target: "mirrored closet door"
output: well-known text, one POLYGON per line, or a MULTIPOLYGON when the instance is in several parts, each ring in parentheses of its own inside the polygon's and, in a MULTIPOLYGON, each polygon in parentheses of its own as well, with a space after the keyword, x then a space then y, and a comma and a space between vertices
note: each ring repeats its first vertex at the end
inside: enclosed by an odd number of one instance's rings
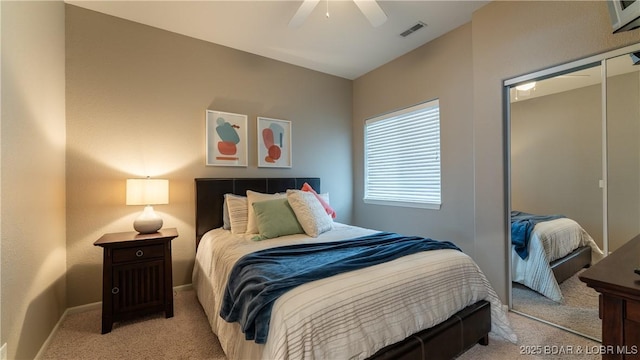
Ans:
POLYGON ((640 68, 633 54, 640 51, 639 45, 630 47, 505 81, 506 118, 508 159, 508 193, 510 208, 507 217, 512 229, 511 262, 511 309, 595 340, 601 339, 601 324, 598 315, 598 294, 578 279, 583 267, 616 249, 640 232, 640 68))
POLYGON ((609 253, 616 250, 629 240, 640 233, 640 56, 640 52, 636 54, 624 54, 606 60, 606 118, 607 140, 607 201, 608 243, 607 249, 609 253))

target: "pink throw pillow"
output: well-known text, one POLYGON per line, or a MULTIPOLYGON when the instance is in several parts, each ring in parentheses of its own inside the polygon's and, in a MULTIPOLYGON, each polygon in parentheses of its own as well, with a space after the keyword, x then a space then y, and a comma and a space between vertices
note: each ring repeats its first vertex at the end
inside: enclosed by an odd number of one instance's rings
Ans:
POLYGON ((302 187, 301 190, 313 193, 315 196, 320 202, 324 208, 328 215, 330 215, 334 220, 336 217, 336 213, 334 209, 320 196, 318 194, 309 184, 305 182, 302 187))

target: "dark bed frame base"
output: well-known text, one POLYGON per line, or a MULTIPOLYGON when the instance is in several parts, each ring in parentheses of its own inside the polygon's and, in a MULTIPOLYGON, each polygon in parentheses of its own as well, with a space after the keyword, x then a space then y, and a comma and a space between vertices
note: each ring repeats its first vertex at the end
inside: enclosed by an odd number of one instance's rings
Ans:
POLYGON ((460 311, 442 323, 431 328, 417 333, 398 343, 385 347, 372 356, 368 360, 393 360, 400 359, 404 360, 433 359, 452 359, 460 355, 478 343, 482 345, 489 345, 488 333, 491 328, 490 303, 483 300, 460 311))
MULTIPOLYGON (((491 328, 490 304, 483 300, 464 308, 447 320, 429 329, 417 333, 398 343, 390 345, 382 349, 372 356, 370 360, 402 359, 453 359, 477 343, 488 345, 488 334, 491 328)), ((196 209, 196 249, 203 235, 208 231, 223 226, 222 214, 224 194, 230 193, 238 195, 245 195, 247 190, 268 193, 284 192, 288 189, 300 189, 305 182, 309 183, 317 192, 321 192, 319 178, 227 178, 223 179, 201 178, 195 178, 196 209)))
POLYGON ((550 263, 553 272, 558 284, 560 284, 583 268, 589 267, 592 261, 591 254, 591 248, 588 246, 584 246, 578 248, 564 257, 556 260, 550 263))

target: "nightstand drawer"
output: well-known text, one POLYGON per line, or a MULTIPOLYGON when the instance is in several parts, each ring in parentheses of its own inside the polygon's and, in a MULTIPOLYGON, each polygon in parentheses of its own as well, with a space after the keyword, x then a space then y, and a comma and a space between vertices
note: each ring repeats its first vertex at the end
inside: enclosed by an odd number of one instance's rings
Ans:
POLYGON ((164 255, 164 244, 156 244, 158 245, 144 246, 125 248, 113 249, 113 262, 116 263, 131 261, 142 260, 156 258, 162 258, 164 255))

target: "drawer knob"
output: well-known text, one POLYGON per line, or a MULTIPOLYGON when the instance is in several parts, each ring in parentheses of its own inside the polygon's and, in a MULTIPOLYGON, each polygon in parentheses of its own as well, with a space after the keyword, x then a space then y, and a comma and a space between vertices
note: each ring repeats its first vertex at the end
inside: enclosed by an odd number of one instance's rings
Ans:
POLYGON ((138 257, 142 257, 144 254, 144 252, 140 249, 136 251, 136 256, 138 257))
POLYGON ((118 287, 113 287, 111 291, 113 295, 114 295, 118 294, 120 290, 119 289, 118 287))

